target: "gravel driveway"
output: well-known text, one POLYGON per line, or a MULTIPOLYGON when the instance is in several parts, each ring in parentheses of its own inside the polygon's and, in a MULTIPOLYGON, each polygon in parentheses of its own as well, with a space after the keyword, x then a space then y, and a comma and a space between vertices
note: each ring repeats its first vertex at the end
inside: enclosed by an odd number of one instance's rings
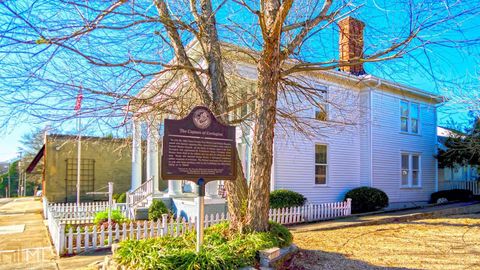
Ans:
POLYGON ((287 265, 287 269, 443 269, 480 269, 480 214, 470 214, 438 218, 426 219, 371 226, 363 226, 339 229, 310 232, 294 232, 294 241, 301 250, 293 260, 287 265))

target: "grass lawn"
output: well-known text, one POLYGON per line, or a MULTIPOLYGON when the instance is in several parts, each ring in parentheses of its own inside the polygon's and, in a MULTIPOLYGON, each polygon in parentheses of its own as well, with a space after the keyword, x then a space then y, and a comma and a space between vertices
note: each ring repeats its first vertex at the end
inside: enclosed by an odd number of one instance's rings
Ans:
POLYGON ((294 233, 294 242, 301 250, 297 256, 290 262, 288 269, 443 269, 480 269, 480 214, 472 215, 450 216, 442 218, 427 219, 372 226, 367 226, 312 232, 302 232, 294 233))

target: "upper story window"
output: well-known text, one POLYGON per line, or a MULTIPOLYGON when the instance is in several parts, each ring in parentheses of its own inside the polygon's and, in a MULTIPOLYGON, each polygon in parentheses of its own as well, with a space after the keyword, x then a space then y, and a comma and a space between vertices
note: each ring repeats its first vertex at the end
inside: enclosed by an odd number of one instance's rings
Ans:
POLYGON ((318 144, 316 145, 315 146, 315 184, 320 185, 326 185, 327 183, 327 170, 328 166, 327 157, 327 146, 325 145, 318 144))
POLYGON ((416 134, 420 133, 419 132, 419 126, 420 122, 419 115, 420 114, 419 110, 419 104, 402 100, 400 103, 400 109, 401 131, 416 134))
POLYGON ((233 124, 240 124, 246 121, 251 120, 253 115, 255 111, 255 100, 252 100, 252 93, 254 93, 253 87, 252 85, 248 85, 243 87, 238 85, 238 90, 232 100, 230 104, 236 108, 229 113, 229 120, 233 122, 233 124))
POLYGON ((420 187, 421 185, 420 177, 421 177, 420 154, 405 153, 401 153, 401 187, 420 187))
POLYGON ((315 119, 321 121, 326 121, 328 120, 328 116, 327 89, 325 86, 321 85, 316 85, 314 86, 315 94, 313 97, 315 107, 314 108, 315 119))

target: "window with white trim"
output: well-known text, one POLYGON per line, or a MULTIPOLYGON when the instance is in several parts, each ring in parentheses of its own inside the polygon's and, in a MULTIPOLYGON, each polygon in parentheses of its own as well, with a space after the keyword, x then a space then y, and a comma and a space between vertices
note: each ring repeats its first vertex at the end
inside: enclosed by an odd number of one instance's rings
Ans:
POLYGON ((421 187, 421 159, 419 154, 411 153, 401 153, 401 187, 421 187))
POLYGON ((315 145, 315 184, 320 185, 326 185, 327 183, 327 172, 328 168, 327 155, 327 145, 326 145, 319 144, 315 145))
POLYGON ((401 100, 400 105, 400 113, 401 127, 401 131, 414 134, 418 134, 419 132, 420 118, 419 119, 420 112, 420 108, 418 103, 408 102, 410 101, 401 100))

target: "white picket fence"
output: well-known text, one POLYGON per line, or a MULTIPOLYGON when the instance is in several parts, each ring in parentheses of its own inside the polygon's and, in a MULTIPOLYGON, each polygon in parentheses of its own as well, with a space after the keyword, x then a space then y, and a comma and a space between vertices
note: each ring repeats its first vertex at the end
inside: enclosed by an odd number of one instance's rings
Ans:
MULTIPOLYGON (((92 223, 95 212, 86 214, 81 207, 74 208, 70 208, 80 212, 56 212, 52 209, 58 209, 63 210, 68 208, 56 207, 58 208, 50 208, 47 219, 50 233, 58 255, 64 255, 77 254, 81 252, 109 247, 112 243, 127 239, 143 239, 169 235, 175 237, 191 230, 195 230, 196 218, 191 218, 187 221, 179 218, 169 220, 165 214, 158 222, 148 221, 140 221, 121 224, 111 224, 107 227, 103 226, 82 225, 92 223), (73 225, 66 233, 65 229, 67 224, 73 225), (83 222, 81 215, 84 215, 83 222)), ((286 225, 307 222, 332 219, 351 215, 351 199, 347 199, 346 201, 342 202, 319 204, 309 204, 299 207, 295 207, 275 209, 271 209, 269 213, 270 220, 286 225)), ((228 219, 226 214, 216 214, 206 215, 204 221, 204 227, 208 227, 228 219)))
POLYGON ((270 209, 269 216, 270 220, 286 225, 299 223, 316 221, 323 220, 334 219, 339 217, 343 217, 351 215, 351 200, 349 197, 346 201, 342 202, 329 203, 319 204, 307 204, 303 206, 286 208, 270 209))
MULTIPOLYGON (((108 201, 86 202, 79 205, 75 203, 49 203, 45 197, 43 200, 44 204, 44 215, 46 220, 50 216, 48 212, 52 212, 53 217, 62 221, 68 224, 81 224, 92 223, 97 212, 101 212, 107 210, 109 206, 108 201)), ((112 209, 120 210, 125 215, 127 211, 127 205, 123 203, 113 203, 112 209)))
MULTIPOLYGON (((59 246, 58 255, 68 255, 77 254, 86 251, 110 247, 113 243, 127 239, 133 239, 137 240, 157 237, 168 236, 177 237, 189 231, 195 230, 196 219, 187 222, 184 218, 171 219, 165 214, 157 221, 141 221, 119 224, 111 224, 107 227, 101 226, 77 226, 76 228, 70 227, 67 233, 65 230, 65 226, 61 226, 58 232, 62 235, 59 238, 59 246)), ((205 215, 204 227, 208 227, 228 219, 225 214, 205 215)))
POLYGON ((477 181, 444 181, 440 183, 439 182, 439 186, 440 190, 462 189, 464 189, 472 191, 474 195, 480 195, 480 186, 477 181))
POLYGON ((53 245, 54 245, 56 251, 58 255, 62 254, 64 240, 64 236, 63 236, 66 224, 61 222, 60 219, 55 218, 54 216, 54 212, 50 211, 46 211, 47 216, 46 217, 48 229, 50 233, 53 245))

